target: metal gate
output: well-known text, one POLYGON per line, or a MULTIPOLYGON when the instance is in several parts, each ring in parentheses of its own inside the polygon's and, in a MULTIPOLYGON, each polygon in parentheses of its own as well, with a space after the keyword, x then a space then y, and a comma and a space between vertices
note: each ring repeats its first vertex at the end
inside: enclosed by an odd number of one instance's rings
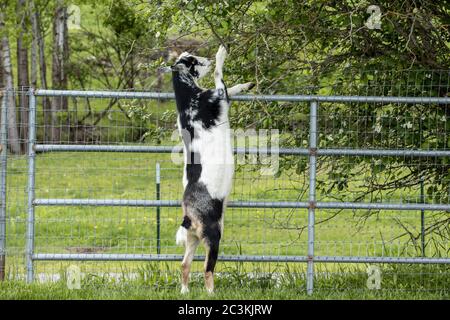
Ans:
MULTIPOLYGON (((317 210, 338 209, 363 210, 450 211, 450 204, 446 203, 361 202, 319 201, 316 195, 317 171, 318 157, 366 157, 381 158, 385 157, 420 158, 450 158, 450 150, 424 150, 349 148, 323 148, 319 146, 318 135, 321 129, 317 122, 321 112, 321 104, 334 103, 345 103, 408 104, 435 105, 450 104, 450 98, 422 97, 350 96, 276 95, 243 95, 231 98, 235 101, 305 103, 309 103, 309 137, 308 146, 304 148, 287 148, 281 147, 277 151, 280 156, 304 157, 308 159, 308 196, 306 201, 255 201, 233 200, 228 204, 229 208, 262 208, 267 209, 278 208, 307 209, 307 250, 293 255, 250 255, 246 254, 232 255, 221 255, 218 260, 225 261, 283 262, 298 262, 307 264, 307 294, 313 294, 314 263, 388 263, 427 264, 450 264, 450 257, 422 257, 343 255, 315 255, 315 231, 317 210)), ((105 199, 83 198, 44 198, 35 196, 36 178, 36 164, 41 154, 50 153, 83 152, 118 153, 153 153, 162 154, 182 151, 171 146, 144 145, 122 145, 92 144, 91 145, 36 143, 37 112, 36 98, 41 97, 136 99, 172 100, 174 96, 170 93, 132 92, 29 90, 29 120, 27 198, 26 265, 27 281, 32 282, 34 278, 34 264, 40 261, 181 261, 181 254, 161 254, 159 248, 157 254, 133 253, 57 253, 35 252, 35 208, 45 206, 63 207, 67 206, 118 207, 147 207, 160 208, 180 206, 180 200, 160 198, 150 199, 105 199)), ((1 161, 2 165, 1 178, 1 188, 2 203, 0 214, 0 254, 5 252, 6 154, 6 116, 3 114, 1 131, 2 145, 1 161)), ((235 148, 235 154, 247 154, 270 153, 270 150, 259 150, 255 148, 235 148)), ((196 256, 195 260, 203 260, 203 256, 196 256)), ((160 176, 160 169, 158 165, 156 175, 160 176)), ((1 111, 6 112, 5 106, 1 111)))

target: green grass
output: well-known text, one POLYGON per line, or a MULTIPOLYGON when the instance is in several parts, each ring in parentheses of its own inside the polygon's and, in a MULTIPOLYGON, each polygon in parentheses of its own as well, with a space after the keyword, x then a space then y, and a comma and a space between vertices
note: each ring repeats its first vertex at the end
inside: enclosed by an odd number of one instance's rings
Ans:
MULTIPOLYGON (((181 199, 181 166, 174 165, 170 160, 170 155, 136 154, 62 153, 50 153, 37 156, 36 198, 155 199, 155 161, 161 162, 161 199, 181 199)), ((79 247, 106 252, 154 253, 156 248, 156 208, 64 207, 36 207, 36 252, 70 252, 79 247)), ((225 232, 222 247, 222 254, 301 255, 306 255, 306 234, 304 227, 307 223, 307 209, 250 209, 228 208, 225 218, 225 232)), ((407 244, 408 237, 390 240, 404 232, 394 220, 400 217, 413 228, 418 228, 420 224, 419 214, 412 212, 386 212, 363 219, 365 211, 355 212, 347 210, 325 223, 319 223, 316 227, 317 238, 316 249, 317 255, 417 255, 415 249, 407 244)), ((260 177, 258 173, 245 168, 237 172, 231 200, 278 201, 305 201, 306 193, 299 199, 303 177, 288 171, 276 179, 260 177)), ((11 248, 24 247, 26 227, 26 158, 9 158, 8 196, 10 213, 8 243, 11 248)), ((182 248, 175 246, 174 235, 180 223, 181 213, 179 208, 161 208, 161 239, 164 253, 182 253, 182 248)), ((316 218, 318 222, 330 218, 337 211, 329 210, 318 210, 316 218)), ((433 254, 431 246, 428 253, 433 254)))
MULTIPOLYGON (((448 269, 434 266, 419 270, 422 267, 412 266, 398 268, 384 267, 381 288, 377 290, 368 290, 365 284, 367 276, 350 269, 348 273, 333 274, 326 277, 321 273, 317 273, 315 281, 315 293, 309 297, 305 291, 304 272, 299 273, 300 269, 283 267, 282 273, 262 273, 256 278, 232 268, 227 273, 223 273, 216 276, 216 291, 214 295, 207 294, 203 286, 202 275, 193 273, 189 295, 180 295, 179 273, 166 270, 159 264, 145 264, 135 278, 131 279, 124 273, 113 279, 105 275, 101 276, 88 274, 82 278, 80 289, 69 289, 63 272, 61 280, 53 282, 35 283, 28 285, 21 281, 7 281, 0 284, 0 299, 180 299, 281 299, 285 300, 310 299, 449 299, 449 284, 448 269), (443 271, 448 272, 437 278, 429 274, 430 270, 436 274, 443 271), (422 276, 416 277, 413 273, 421 271, 422 276)), ((258 270, 258 266, 253 264, 252 269, 258 270)))
POLYGON ((120 299, 135 300, 139 299, 164 300, 171 299, 176 300, 195 299, 224 299, 255 300, 259 299, 280 300, 323 299, 392 299, 396 300, 403 299, 441 299, 442 297, 433 293, 401 292, 372 292, 368 290, 360 291, 353 291, 333 293, 318 293, 311 296, 306 295, 304 291, 293 288, 276 289, 270 288, 246 288, 235 286, 219 287, 214 295, 210 295, 201 287, 193 287, 188 295, 180 295, 178 288, 160 288, 156 289, 152 286, 144 286, 140 284, 99 286, 91 285, 88 289, 73 290, 69 290, 65 284, 61 283, 52 283, 27 285, 22 282, 8 282, 0 286, 0 299, 49 299, 53 300, 82 299, 92 299, 96 300, 109 299, 120 299))
MULTIPOLYGON (((26 157, 9 157, 8 164, 7 276, 12 280, 2 284, 0 298, 38 298, 73 299, 104 298, 179 299, 179 262, 152 264, 141 262, 35 262, 35 277, 63 274, 69 265, 77 265, 89 278, 81 290, 69 291, 63 282, 34 284, 28 287, 19 281, 25 273, 24 255, 26 236, 26 192, 27 170, 26 157), (160 268, 171 275, 169 280, 161 280, 159 276, 151 281, 131 281, 112 283, 102 277, 106 274, 127 276, 151 271, 154 276, 160 268)), ((173 164, 167 154, 48 153, 37 156, 36 197, 45 198, 155 199, 155 161, 161 162, 162 174, 161 199, 181 199, 181 166, 173 164)), ((156 253, 156 208, 64 207, 37 207, 35 253, 156 253)), ((420 212, 383 212, 364 219, 365 211, 352 211, 346 210, 326 222, 316 225, 316 255, 388 256, 418 256, 416 249, 403 237, 392 240, 404 231, 394 221, 399 218, 413 228, 419 228, 420 212)), ((303 209, 229 209, 225 217, 225 233, 220 250, 220 254, 273 255, 307 255, 307 232, 303 228, 307 223, 307 211, 303 209)), ((318 274, 325 274, 316 281, 317 292, 313 298, 421 299, 449 297, 449 269, 415 269, 411 271, 388 269, 384 284, 390 284, 378 292, 366 290, 366 265, 327 264, 317 267, 318 274), (399 284, 394 275, 408 278, 399 284), (427 279, 428 287, 423 286, 424 275, 427 279)), ((305 264, 239 264, 218 262, 217 273, 232 274, 232 280, 218 278, 216 298, 283 299, 306 299, 304 278, 305 264), (279 273, 304 275, 292 278, 279 288, 271 282, 261 279, 243 280, 249 274, 279 273)), ((231 200, 280 201, 305 201, 306 193, 301 196, 304 177, 288 170, 276 179, 263 177, 246 166, 237 171, 231 200)), ((175 245, 174 235, 181 221, 180 208, 161 208, 161 253, 182 254, 184 249, 175 245)), ((207 298, 200 278, 194 281, 191 299, 207 298)), ((316 222, 330 218, 337 212, 332 210, 317 210, 316 222)), ((194 262, 193 272, 202 272, 202 262, 194 262)), ((434 248, 429 245, 427 253, 432 257, 434 248)), ((199 247, 198 254, 204 254, 203 248, 199 247)))

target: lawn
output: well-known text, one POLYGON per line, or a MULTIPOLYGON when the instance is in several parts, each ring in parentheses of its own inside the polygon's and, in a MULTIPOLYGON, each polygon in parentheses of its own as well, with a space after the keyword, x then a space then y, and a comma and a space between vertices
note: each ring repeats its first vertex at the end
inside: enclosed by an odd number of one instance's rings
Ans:
MULTIPOLYGON (((24 256, 26 233, 26 157, 10 157, 8 164, 8 200, 7 243, 8 247, 7 270, 10 281, 1 284, 0 298, 10 299, 31 298, 80 299, 183 299, 179 294, 179 262, 35 262, 36 283, 30 286, 24 285, 24 256), (68 290, 64 279, 68 266, 78 266, 84 275, 82 290, 68 290)), ((367 264, 316 264, 316 292, 312 298, 305 293, 305 263, 242 263, 218 262, 217 294, 212 298, 235 299, 246 298, 251 299, 356 298, 379 299, 440 299, 449 297, 450 271, 448 266, 382 266, 382 290, 367 290, 367 264)), ((166 200, 181 198, 181 166, 173 163, 168 154, 82 153, 46 153, 37 156, 36 198, 156 199, 155 176, 156 161, 161 164, 161 198, 166 200)), ((36 207, 35 253, 157 253, 156 224, 156 208, 94 207, 36 207)), ((420 212, 380 212, 364 218, 367 212, 351 211, 317 210, 316 224, 316 255, 361 256, 417 256, 418 252, 406 237, 395 238, 405 231, 395 222, 398 218, 412 227, 420 228, 420 212)), ((224 238, 220 250, 220 254, 271 255, 307 255, 307 249, 307 210, 303 209, 253 209, 229 208, 226 213, 224 238)), ((241 166, 237 171, 231 200, 280 201, 305 201, 307 194, 304 182, 305 176, 288 171, 275 178, 262 176, 251 166, 241 166)), ((182 254, 183 249, 175 245, 174 236, 180 223, 181 213, 179 208, 161 208, 161 253, 182 254)), ((194 299, 210 298, 203 291, 201 278, 202 262, 195 262, 193 268, 195 273, 192 292, 188 297, 194 299)), ((434 248, 430 245, 426 254, 434 254, 434 248)), ((199 255, 205 252, 199 247, 199 255)))
MULTIPOLYGON (((164 299, 243 299, 247 300, 258 299, 449 299, 449 284, 448 269, 433 266, 425 268, 414 266, 398 268, 385 267, 380 290, 369 290, 365 285, 367 278, 365 274, 354 270, 348 273, 338 273, 325 276, 318 273, 315 280, 315 293, 310 296, 306 295, 304 276, 300 267, 290 269, 285 266, 282 273, 260 273, 258 277, 240 272, 235 266, 230 266, 228 272, 216 274, 216 291, 214 295, 207 294, 204 288, 201 274, 194 273, 191 280, 190 293, 186 295, 180 295, 179 276, 178 272, 168 272, 163 265, 149 263, 140 269, 140 273, 133 279, 127 278, 124 272, 122 278, 113 278, 91 274, 81 278, 81 289, 69 289, 65 278, 56 281, 36 282, 29 285, 21 281, 7 281, 0 284, 0 299, 164 299), (420 271, 420 275, 414 273, 420 271)), ((252 265, 253 270, 258 269, 257 265, 252 265)))

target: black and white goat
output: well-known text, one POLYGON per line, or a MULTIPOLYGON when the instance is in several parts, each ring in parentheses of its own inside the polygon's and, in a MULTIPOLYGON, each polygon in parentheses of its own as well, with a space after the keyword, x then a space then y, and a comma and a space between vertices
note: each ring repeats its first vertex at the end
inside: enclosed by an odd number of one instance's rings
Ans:
POLYGON ((230 103, 228 97, 253 88, 253 83, 239 84, 228 89, 225 85, 222 71, 227 52, 224 47, 220 46, 216 55, 216 62, 214 75, 215 81, 215 89, 204 89, 198 86, 197 81, 208 73, 211 63, 207 58, 195 56, 185 52, 180 55, 171 69, 178 113, 177 125, 184 144, 184 168, 183 179, 184 193, 182 203, 183 221, 176 235, 177 244, 184 244, 185 252, 182 264, 182 293, 187 293, 190 269, 196 249, 201 241, 206 247, 205 272, 205 285, 208 292, 212 293, 214 289, 213 273, 218 255, 220 239, 223 233, 223 218, 228 196, 231 190, 234 167, 234 160, 228 115, 230 103))

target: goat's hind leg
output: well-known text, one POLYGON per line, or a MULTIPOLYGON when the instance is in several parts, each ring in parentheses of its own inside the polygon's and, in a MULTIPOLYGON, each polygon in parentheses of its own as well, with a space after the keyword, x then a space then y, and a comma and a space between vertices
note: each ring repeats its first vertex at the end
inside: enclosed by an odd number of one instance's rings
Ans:
POLYGON ((205 286, 208 293, 214 293, 214 271, 218 256, 220 239, 220 232, 219 227, 213 229, 211 234, 209 234, 204 240, 206 251, 206 256, 204 268, 205 272, 205 286))
POLYGON ((199 243, 199 239, 193 234, 188 231, 185 246, 185 252, 181 267, 182 274, 182 278, 181 293, 184 294, 189 292, 188 286, 189 280, 190 269, 194 256, 197 247, 199 243))

